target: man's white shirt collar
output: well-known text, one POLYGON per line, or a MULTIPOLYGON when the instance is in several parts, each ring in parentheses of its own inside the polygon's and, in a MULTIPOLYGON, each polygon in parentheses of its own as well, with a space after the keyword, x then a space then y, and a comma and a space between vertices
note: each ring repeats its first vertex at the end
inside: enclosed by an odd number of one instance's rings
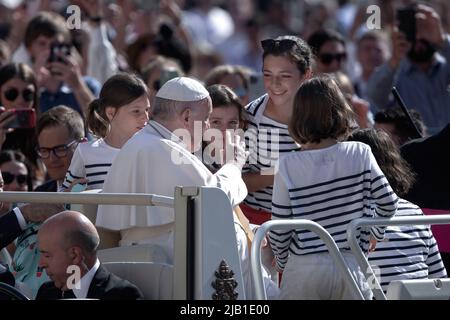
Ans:
POLYGON ((178 136, 174 135, 171 131, 161 124, 156 121, 152 120, 150 120, 147 127, 150 131, 152 131, 161 136, 161 138, 165 139, 170 140, 180 145, 187 150, 187 146, 186 145, 178 136))
POLYGON ((85 299, 87 296, 91 282, 95 275, 100 265, 100 263, 98 259, 97 258, 96 262, 92 268, 82 277, 80 281, 80 285, 79 289, 77 289, 77 284, 73 290, 74 296, 78 299, 85 299))

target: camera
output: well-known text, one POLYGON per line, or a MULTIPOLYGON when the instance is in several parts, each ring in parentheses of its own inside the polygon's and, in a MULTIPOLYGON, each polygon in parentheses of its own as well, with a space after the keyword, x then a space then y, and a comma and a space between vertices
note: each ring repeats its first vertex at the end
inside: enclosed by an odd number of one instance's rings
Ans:
POLYGON ((71 51, 71 46, 65 43, 60 43, 56 42, 51 44, 50 53, 48 60, 48 62, 58 62, 65 63, 64 58, 63 60, 62 56, 69 56, 71 51))
POLYGON ((416 36, 416 20, 415 16, 416 12, 416 8, 415 5, 411 5, 404 8, 397 10, 398 29, 405 34, 408 41, 414 43, 416 36))
POLYGON ((33 109, 10 109, 14 114, 11 118, 11 120, 6 124, 6 128, 26 129, 30 129, 35 127, 36 123, 36 117, 35 110, 33 109))

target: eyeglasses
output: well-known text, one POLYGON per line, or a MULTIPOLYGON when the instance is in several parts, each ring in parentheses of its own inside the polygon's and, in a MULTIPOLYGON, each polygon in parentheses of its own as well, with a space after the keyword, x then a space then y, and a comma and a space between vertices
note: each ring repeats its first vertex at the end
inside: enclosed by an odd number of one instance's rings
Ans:
POLYGON ((345 53, 331 54, 329 53, 319 54, 319 58, 322 63, 327 65, 331 64, 333 60, 335 60, 340 63, 340 62, 344 61, 347 57, 347 54, 345 53))
POLYGON ((3 180, 5 184, 11 184, 15 179, 19 185, 24 185, 27 181, 27 177, 29 176, 21 174, 15 175, 11 173, 3 171, 2 174, 3 180))
MULTIPOLYGON (((20 92, 19 91, 17 88, 11 88, 4 92, 4 95, 7 100, 11 101, 11 102, 16 100, 18 97, 20 92)), ((24 100, 24 101, 29 102, 34 100, 35 91, 28 88, 27 88, 21 91, 21 93, 24 100)))
POLYGON ((37 153, 42 159, 46 159, 50 157, 51 151, 57 158, 61 158, 66 157, 69 151, 70 147, 76 143, 80 142, 79 140, 75 140, 65 145, 59 145, 52 148, 46 148, 44 147, 35 149, 37 153))
POLYGON ((298 44, 297 43, 297 42, 293 40, 289 39, 276 40, 274 39, 266 39, 261 41, 261 45, 265 53, 270 52, 282 52, 287 51, 291 49, 298 44))

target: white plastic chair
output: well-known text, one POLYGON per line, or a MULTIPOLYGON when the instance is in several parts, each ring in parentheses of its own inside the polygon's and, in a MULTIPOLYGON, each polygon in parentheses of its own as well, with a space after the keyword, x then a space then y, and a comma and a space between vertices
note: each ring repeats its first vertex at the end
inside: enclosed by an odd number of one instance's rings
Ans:
POLYGON ((145 262, 108 262, 103 264, 104 267, 119 277, 125 279, 134 284, 141 290, 146 300, 167 300, 172 299, 173 285, 173 266, 161 263, 145 262))
POLYGON ((388 287, 386 296, 388 300, 450 300, 450 279, 420 279, 418 280, 396 280, 391 282, 388 287))

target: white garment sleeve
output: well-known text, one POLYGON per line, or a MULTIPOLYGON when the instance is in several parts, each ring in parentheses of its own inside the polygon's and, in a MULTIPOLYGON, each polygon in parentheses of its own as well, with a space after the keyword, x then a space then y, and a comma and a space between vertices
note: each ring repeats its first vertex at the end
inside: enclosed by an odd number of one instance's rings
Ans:
POLYGON ((223 190, 228 196, 233 207, 237 205, 243 201, 247 195, 247 189, 245 184, 242 179, 241 172, 238 167, 232 164, 225 164, 222 168, 209 178, 207 185, 210 186, 215 186, 223 190))
MULTIPOLYGON (((391 217, 395 215, 398 205, 398 198, 377 163, 376 160, 371 151, 368 151, 368 160, 370 164, 371 190, 371 195, 375 207, 374 209, 375 217, 383 217, 381 218, 391 217)), ((374 226, 370 228, 371 233, 378 241, 382 241, 384 237, 386 226, 374 226)))
MULTIPOLYGON (((273 187, 272 206, 272 220, 283 219, 293 219, 292 210, 290 202, 289 191, 282 173, 282 169, 280 166, 280 170, 276 173, 273 187)), ((269 241, 273 252, 276 258, 278 270, 283 270, 287 261, 289 253, 289 248, 292 237, 296 236, 294 230, 271 230, 269 233, 269 241)))

